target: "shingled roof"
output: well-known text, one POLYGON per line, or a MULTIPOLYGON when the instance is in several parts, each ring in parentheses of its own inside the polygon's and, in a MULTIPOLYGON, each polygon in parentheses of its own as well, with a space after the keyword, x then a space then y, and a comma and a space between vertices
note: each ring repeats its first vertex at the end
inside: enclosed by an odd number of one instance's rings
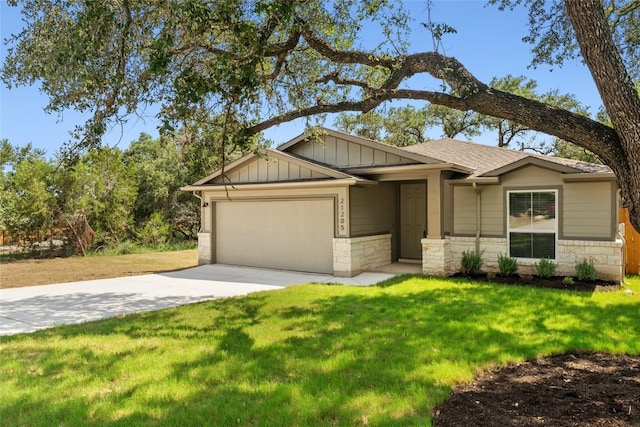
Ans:
POLYGON ((400 148, 407 151, 438 159, 444 162, 455 163, 469 168, 475 171, 470 177, 493 176, 492 172, 497 171, 510 165, 523 163, 534 159, 538 161, 549 162, 550 166, 555 166, 565 169, 565 173, 613 173, 608 166, 574 160, 536 154, 452 139, 446 138, 400 148))

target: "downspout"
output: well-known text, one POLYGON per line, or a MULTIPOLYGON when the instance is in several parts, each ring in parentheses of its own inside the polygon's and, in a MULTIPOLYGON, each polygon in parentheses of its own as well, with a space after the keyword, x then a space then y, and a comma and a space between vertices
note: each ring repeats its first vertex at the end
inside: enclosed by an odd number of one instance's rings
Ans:
POLYGON ((473 182, 472 185, 474 190, 476 194, 476 223, 475 244, 475 248, 476 254, 480 254, 480 245, 481 223, 481 191, 477 184, 477 182, 473 182))
POLYGON ((617 236, 621 239, 623 244, 622 247, 622 284, 630 284, 626 280, 626 256, 627 242, 625 236, 626 232, 626 228, 624 223, 618 223, 617 232, 617 236))
POLYGON ((205 207, 202 202, 201 192, 199 191, 193 191, 192 193, 195 197, 199 199, 200 201, 199 205, 201 210, 200 221, 200 226, 198 231, 202 233, 202 228, 204 217, 204 211, 205 207), (201 194, 196 194, 199 193, 201 194))

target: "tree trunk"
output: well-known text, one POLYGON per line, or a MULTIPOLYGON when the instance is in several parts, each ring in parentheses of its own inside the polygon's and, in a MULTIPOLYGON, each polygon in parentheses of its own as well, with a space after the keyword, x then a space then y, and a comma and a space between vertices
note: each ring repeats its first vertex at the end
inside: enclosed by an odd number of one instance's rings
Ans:
POLYGON ((583 58, 588 66, 612 123, 618 134, 621 153, 607 163, 616 173, 623 197, 624 206, 629 209, 632 224, 636 229, 640 229, 640 97, 627 71, 621 56, 614 43, 601 1, 597 0, 565 0, 566 10, 576 34, 583 58))

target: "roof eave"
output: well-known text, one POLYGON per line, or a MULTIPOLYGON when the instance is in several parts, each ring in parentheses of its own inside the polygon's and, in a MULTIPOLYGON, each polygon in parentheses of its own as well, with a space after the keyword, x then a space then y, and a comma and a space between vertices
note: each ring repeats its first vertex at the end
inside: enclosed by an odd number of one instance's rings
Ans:
POLYGON ((342 179, 319 180, 311 181, 293 181, 271 182, 249 183, 209 184, 211 185, 191 185, 180 187, 180 190, 187 192, 204 191, 224 191, 266 189, 274 188, 275 189, 302 188, 327 187, 332 187, 350 185, 376 185, 377 182, 359 178, 346 178, 342 179))
POLYGON ((453 179, 449 180, 450 183, 455 184, 466 184, 471 185, 474 183, 481 185, 491 185, 500 184, 501 181, 499 176, 493 177, 487 177, 471 176, 465 178, 453 179))
POLYGON ((574 182, 597 181, 616 181, 617 178, 613 172, 596 172, 592 173, 586 172, 584 173, 566 174, 562 176, 563 182, 574 182))
POLYGON ((452 163, 439 163, 437 164, 423 164, 401 165, 385 166, 363 167, 346 169, 347 173, 355 175, 378 175, 401 172, 413 172, 439 170, 444 170, 470 174, 474 173, 473 169, 452 163))

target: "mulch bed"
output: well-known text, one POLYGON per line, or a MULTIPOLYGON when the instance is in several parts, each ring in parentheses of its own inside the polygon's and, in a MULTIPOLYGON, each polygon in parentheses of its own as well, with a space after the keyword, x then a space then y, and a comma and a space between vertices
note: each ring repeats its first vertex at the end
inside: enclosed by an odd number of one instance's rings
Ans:
MULTIPOLYGON (((584 352, 572 352, 500 368, 479 374, 472 383, 463 385, 456 389, 446 401, 435 409, 433 423, 434 427, 463 426, 467 427, 538 426, 570 427, 579 426, 624 427, 640 427, 640 357, 584 352)), ((459 274, 455 275, 479 281, 587 292, 619 290, 621 284, 605 281, 580 281, 574 278, 571 284, 566 283, 563 277, 542 278, 535 276, 513 276, 509 277, 480 275, 469 277, 459 274)))
POLYGON ((544 288, 548 288, 590 292, 599 291, 609 291, 621 289, 621 285, 613 281, 598 280, 590 281, 581 281, 574 277, 572 283, 569 284, 565 282, 565 277, 561 276, 555 276, 548 278, 543 278, 536 276, 508 276, 480 274, 471 276, 464 275, 461 273, 457 273, 452 277, 459 277, 479 281, 507 284, 528 286, 544 288))
POLYGON ((574 352, 561 355, 538 359, 481 373, 472 383, 460 386, 446 401, 435 409, 433 423, 435 427, 456 426, 474 427, 509 426, 552 426, 556 427, 585 426, 620 427, 640 426, 640 357, 596 353, 574 352))

